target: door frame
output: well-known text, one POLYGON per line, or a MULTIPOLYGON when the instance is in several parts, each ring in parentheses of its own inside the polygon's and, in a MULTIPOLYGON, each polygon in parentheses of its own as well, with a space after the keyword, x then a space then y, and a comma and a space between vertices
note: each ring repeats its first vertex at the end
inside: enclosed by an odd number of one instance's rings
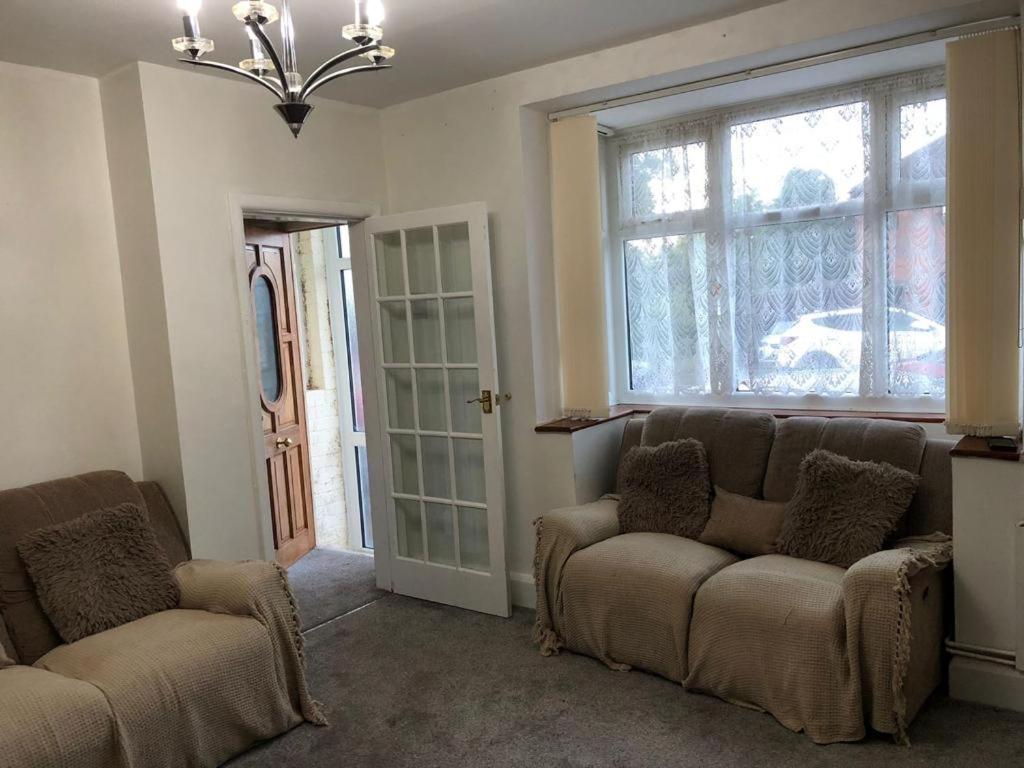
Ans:
MULTIPOLYGON (((245 193, 229 193, 228 200, 234 253, 233 258, 241 331, 240 342, 244 372, 244 396, 249 416, 251 484, 255 523, 261 535, 262 559, 273 560, 274 550, 261 409, 259 398, 259 368, 245 249, 244 219, 270 213, 323 218, 348 222, 350 227, 353 280, 356 297, 358 339, 360 346, 360 365, 363 370, 373 370, 372 357, 368 368, 366 356, 373 353, 369 315, 364 322, 359 315, 366 315, 372 304, 366 253, 362 241, 361 220, 380 214, 381 206, 375 203, 330 201, 245 193)), ((390 551, 386 536, 378 543, 375 536, 374 557, 377 587, 391 591, 390 551)), ((376 412, 378 401, 375 376, 364 380, 364 406, 368 412, 376 412)), ((381 434, 367 422, 367 456, 381 455, 381 434)), ((375 530, 386 530, 386 512, 373 507, 373 525, 375 530)), ((383 488, 377 489, 382 472, 371 472, 371 499, 383 497, 383 488)))

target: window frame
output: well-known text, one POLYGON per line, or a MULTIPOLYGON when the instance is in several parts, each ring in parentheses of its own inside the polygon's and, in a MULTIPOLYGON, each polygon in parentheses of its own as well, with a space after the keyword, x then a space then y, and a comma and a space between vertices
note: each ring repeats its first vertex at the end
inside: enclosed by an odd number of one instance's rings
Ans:
MULTIPOLYGON (((888 253, 884 229, 887 213, 945 206, 945 180, 918 182, 907 189, 896 183, 899 168, 900 108, 907 105, 945 97, 945 74, 943 68, 933 68, 699 113, 632 130, 601 140, 606 230, 605 266, 607 291, 610 380, 614 402, 642 405, 693 405, 798 410, 836 410, 933 414, 945 411, 945 395, 864 395, 865 388, 876 392, 888 390, 889 369, 887 329, 888 253), (874 249, 872 265, 865 254, 864 270, 872 269, 876 294, 880 283, 881 297, 875 296, 874 327, 868 331, 869 318, 865 317, 865 333, 873 332, 871 382, 865 382, 865 365, 861 365, 861 384, 859 394, 833 395, 810 393, 793 395, 738 391, 735 373, 735 328, 730 317, 727 355, 729 388, 723 390, 662 395, 632 389, 625 248, 627 241, 644 238, 682 236, 711 231, 716 216, 726 235, 741 228, 794 221, 814 221, 845 215, 875 216, 882 229, 880 246, 874 249), (708 164, 708 208, 639 219, 632 218, 631 179, 621 172, 632 154, 703 140, 708 159, 713 152, 729 152, 729 144, 720 137, 737 124, 840 105, 861 100, 868 105, 871 158, 883 157, 884 180, 876 189, 873 202, 842 201, 832 206, 758 213, 725 225, 725 208, 731 180, 724 171, 717 180, 708 164), (941 184, 941 201, 935 198, 941 184), (716 196, 722 197, 716 211, 716 196)), ((735 288, 725 288, 730 309, 735 306, 735 288)), ((728 259, 730 277, 736 266, 728 259)))

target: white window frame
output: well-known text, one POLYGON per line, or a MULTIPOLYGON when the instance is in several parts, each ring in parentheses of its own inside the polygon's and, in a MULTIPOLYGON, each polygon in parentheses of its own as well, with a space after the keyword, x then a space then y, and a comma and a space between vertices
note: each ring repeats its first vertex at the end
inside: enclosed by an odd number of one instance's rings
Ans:
MULTIPOLYGON (((725 391, 660 395, 631 389, 624 243, 632 239, 704 233, 713 216, 725 216, 723 186, 730 181, 708 177, 708 209, 675 213, 643 221, 631 220, 630 180, 623 170, 632 152, 677 146, 682 142, 705 141, 708 158, 713 151, 729 152, 727 140, 712 138, 717 130, 727 135, 731 125, 860 100, 869 103, 871 158, 882 158, 886 172, 869 211, 863 201, 837 203, 826 211, 819 208, 803 210, 747 215, 741 226, 791 221, 815 220, 853 214, 876 217, 883 226, 888 212, 945 205, 945 182, 921 182, 910 187, 896 184, 899 165, 899 107, 945 96, 944 71, 933 69, 754 103, 661 122, 602 140, 602 146, 607 237, 606 272, 610 374, 613 402, 643 405, 687 405, 762 408, 780 410, 830 410, 933 414, 945 411, 945 398, 937 395, 907 396, 825 395, 821 394, 783 395, 736 391, 733 368, 735 332, 730 328, 729 369, 730 387, 725 391), (670 132, 662 143, 650 137, 670 132), (714 202, 716 195, 723 196, 717 211, 714 202)), ((863 268, 873 270, 880 277, 871 284, 883 293, 877 307, 886 306, 886 250, 877 247, 869 265, 867 252, 863 268)), ((888 345, 874 344, 874 392, 888 385, 888 345)), ((729 232, 738 228, 736 222, 730 222, 729 232)), ((884 325, 876 338, 886 337, 884 325)))

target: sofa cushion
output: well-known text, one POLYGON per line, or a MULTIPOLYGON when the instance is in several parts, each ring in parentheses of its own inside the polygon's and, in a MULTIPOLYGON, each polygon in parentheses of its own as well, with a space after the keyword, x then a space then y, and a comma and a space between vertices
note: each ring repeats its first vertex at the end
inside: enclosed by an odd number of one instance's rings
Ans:
POLYGON ((714 574, 699 591, 695 601, 689 652, 689 674, 683 685, 689 689, 713 693, 721 698, 771 712, 785 726, 795 731, 805 730, 812 739, 822 741, 857 740, 865 735, 858 686, 848 684, 850 669, 846 654, 846 630, 841 582, 845 571, 836 566, 776 554, 741 561, 714 574))
POLYGON ((121 765, 117 748, 116 725, 109 706, 102 692, 91 684, 27 666, 13 666, 0 671, 0 765, 7 766, 35 766, 44 767, 73 766, 77 768, 108 768, 121 765))
POLYGON ((796 490, 788 504, 777 544, 777 553, 848 567, 863 558, 880 550, 886 537, 892 532, 908 507, 918 484, 919 476, 885 463, 852 460, 820 448, 807 455, 802 462, 796 490))
POLYGON ((57 647, 37 661, 36 666, 96 686, 106 698, 118 724, 129 765, 161 766, 184 765, 217 765, 260 740, 270 738, 302 722, 278 677, 285 673, 278 666, 268 630, 254 618, 178 609, 157 613, 71 644, 57 647))
POLYGON ((149 524, 145 512, 134 504, 123 504, 112 508, 91 512, 69 521, 37 529, 21 539, 17 549, 34 583, 40 604, 65 642, 74 642, 87 636, 176 606, 179 598, 177 583, 171 573, 170 565, 149 524))
POLYGON ((60 643, 60 638, 38 603, 32 582, 16 550, 16 544, 26 534, 38 528, 66 521, 95 510, 124 503, 145 504, 138 488, 125 473, 113 471, 102 471, 0 492, 0 606, 8 633, 22 663, 29 664, 60 643))
POLYGON ((857 461, 885 462, 899 468, 916 474, 919 470, 926 441, 925 430, 917 424, 879 419, 804 417, 792 417, 780 420, 770 454, 764 479, 764 499, 776 501, 789 501, 796 487, 801 462, 806 455, 816 449, 824 449, 857 461))
POLYGON ((666 407, 654 410, 645 420, 642 436, 643 445, 654 445, 673 440, 693 438, 703 443, 707 451, 712 483, 734 493, 752 497, 761 497, 762 484, 775 430, 775 419, 771 414, 723 408, 666 407))
POLYGON ((694 438, 663 443, 657 446, 637 446, 623 459, 618 485, 621 498, 618 507, 619 528, 622 533, 641 532, 667 533, 697 539, 704 527, 710 514, 711 488, 706 453, 703 445, 694 438))
POLYGON ((769 554, 775 552, 775 543, 784 519, 786 504, 748 498, 716 487, 709 520, 700 537, 702 543, 721 548, 743 555, 754 556, 769 554))
POLYGON ((693 598, 706 579, 737 559, 732 553, 677 536, 655 533, 632 533, 612 537, 576 552, 565 565, 561 582, 562 640, 569 649, 597 657, 613 668, 640 667, 678 682, 685 677, 687 666, 687 647, 693 598))

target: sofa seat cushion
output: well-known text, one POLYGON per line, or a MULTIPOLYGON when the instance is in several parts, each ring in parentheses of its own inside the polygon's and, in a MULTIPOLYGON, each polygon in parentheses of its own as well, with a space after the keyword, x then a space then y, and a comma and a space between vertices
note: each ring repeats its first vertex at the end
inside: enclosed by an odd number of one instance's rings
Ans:
POLYGON ((95 685, 106 696, 119 727, 119 737, 129 764, 156 768, 187 765, 217 765, 258 741, 275 736, 303 720, 288 698, 269 633, 262 623, 253 618, 177 609, 155 614, 54 649, 36 662, 38 667, 95 685))
POLYGON ((80 768, 108 768, 121 765, 118 753, 114 719, 103 693, 93 685, 27 666, 14 666, 0 671, 0 762, 4 766, 32 766, 36 768, 61 768, 65 766, 80 768))
POLYGON ((594 656, 613 668, 638 667, 676 681, 682 681, 686 675, 687 647, 694 594, 709 577, 737 560, 733 554, 686 538, 660 533, 631 533, 612 537, 576 552, 566 564, 561 583, 562 627, 564 643, 569 649, 594 656))
POLYGON ((813 740, 823 742, 856 740, 865 736, 858 685, 850 685, 851 671, 848 661, 842 580, 846 570, 837 566, 779 555, 768 555, 739 562, 714 574, 701 589, 695 601, 689 652, 689 673, 684 685, 689 689, 710 692, 726 700, 770 712, 785 726, 795 731, 805 731, 813 740))

